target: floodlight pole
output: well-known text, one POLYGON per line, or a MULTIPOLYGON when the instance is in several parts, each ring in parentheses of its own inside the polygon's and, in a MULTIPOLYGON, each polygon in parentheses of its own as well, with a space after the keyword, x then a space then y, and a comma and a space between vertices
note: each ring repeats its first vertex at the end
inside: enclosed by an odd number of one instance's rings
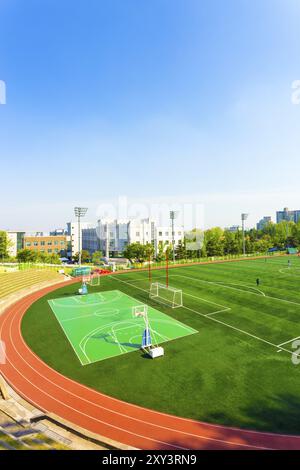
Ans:
POLYGON ((78 224, 78 246, 79 260, 78 258, 79 267, 81 267, 81 255, 82 257, 81 248, 81 217, 84 217, 88 209, 89 208, 79 207, 75 207, 74 210, 76 218, 77 216, 78 224))
POLYGON ((242 231, 243 247, 243 256, 247 255, 246 254, 245 239, 245 221, 248 217, 249 214, 243 213, 241 214, 242 226, 242 231))
POLYGON ((168 289, 169 285, 169 261, 168 252, 168 248, 167 246, 166 253, 166 286, 168 289))
POLYGON ((170 217, 172 229, 172 238, 173 256, 173 262, 175 265, 175 236, 174 225, 174 221, 177 215, 175 211, 170 211, 170 217))

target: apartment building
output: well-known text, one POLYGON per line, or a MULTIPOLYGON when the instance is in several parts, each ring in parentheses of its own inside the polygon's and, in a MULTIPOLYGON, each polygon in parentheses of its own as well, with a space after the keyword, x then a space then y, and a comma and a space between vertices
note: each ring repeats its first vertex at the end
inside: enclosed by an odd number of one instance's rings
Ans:
POLYGON ((40 233, 33 235, 25 235, 23 239, 23 248, 29 250, 47 254, 56 254, 60 256, 65 256, 67 252, 68 248, 68 237, 65 235, 53 235, 40 233))
POLYGON ((300 210, 289 210, 288 208, 284 208, 283 211, 277 211, 276 214, 276 222, 279 223, 282 221, 292 221, 296 223, 300 220, 300 210))
POLYGON ((272 222, 272 220, 271 216, 264 216, 256 225, 257 230, 263 230, 268 224, 272 222))

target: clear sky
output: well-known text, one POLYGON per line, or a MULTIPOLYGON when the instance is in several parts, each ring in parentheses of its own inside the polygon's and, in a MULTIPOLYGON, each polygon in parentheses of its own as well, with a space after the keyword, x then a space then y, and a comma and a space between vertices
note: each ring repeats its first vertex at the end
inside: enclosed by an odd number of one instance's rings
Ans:
POLYGON ((300 78, 300 0, 157 0, 0 0, 0 79, 6 82, 6 105, 0 105, 0 227, 14 229, 41 230, 63 225, 72 218, 73 206, 79 204, 89 206, 89 220, 96 220, 97 205, 124 195, 132 200, 160 198, 193 199, 204 203, 206 226, 238 224, 241 211, 250 212, 249 225, 253 224, 264 215, 275 215, 275 210, 288 206, 292 209, 300 209, 300 106, 292 103, 292 83, 300 78))

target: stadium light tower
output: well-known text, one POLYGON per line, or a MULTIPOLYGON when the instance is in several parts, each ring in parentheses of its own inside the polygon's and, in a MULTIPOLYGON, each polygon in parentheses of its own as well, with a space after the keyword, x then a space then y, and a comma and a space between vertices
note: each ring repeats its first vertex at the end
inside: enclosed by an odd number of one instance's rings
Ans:
POLYGON ((172 211, 170 211, 170 217, 172 229, 172 239, 173 257, 173 262, 175 265, 175 236, 174 225, 174 221, 177 217, 178 216, 178 212, 172 211))
POLYGON ((243 246, 243 254, 245 257, 246 252, 245 243, 245 220, 247 220, 249 214, 243 213, 241 214, 242 226, 242 230, 243 246))
POLYGON ((77 216, 78 224, 78 248, 79 258, 78 263, 79 261, 79 266, 81 266, 81 226, 80 221, 81 223, 81 218, 84 217, 88 209, 89 208, 79 207, 75 207, 74 210, 76 218, 77 216))

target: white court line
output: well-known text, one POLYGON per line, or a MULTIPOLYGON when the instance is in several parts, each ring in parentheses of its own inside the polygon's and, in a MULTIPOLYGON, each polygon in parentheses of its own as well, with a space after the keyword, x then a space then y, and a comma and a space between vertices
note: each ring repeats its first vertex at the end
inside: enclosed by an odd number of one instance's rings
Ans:
MULTIPOLYGON (((261 297, 263 297, 261 295, 251 291, 243 291, 240 289, 235 288, 230 286, 227 286, 223 284, 219 284, 218 282, 209 281, 184 275, 176 274, 170 274, 170 277, 181 277, 191 279, 195 281, 213 285, 230 289, 235 290, 241 292, 245 292, 249 294, 254 295, 261 297)), ((278 298, 273 296, 265 295, 264 298, 269 299, 275 300, 296 305, 300 307, 300 303, 299 302, 291 301, 286 299, 278 298)))
MULTIPOLYGON (((278 349, 277 345, 271 342, 257 336, 228 324, 222 321, 215 318, 210 317, 202 313, 188 307, 184 306, 181 307, 188 310, 189 310, 197 314, 198 315, 208 319, 216 322, 234 330, 244 334, 271 346, 278 349)), ((149 292, 148 291, 137 286, 133 284, 123 280, 117 279, 116 275, 115 277, 110 276, 111 278, 127 284, 130 285, 135 288, 141 290, 145 292, 149 292)), ((291 351, 290 351, 285 348, 280 347, 281 350, 291 354, 291 351)), ((297 357, 300 357, 300 353, 298 354, 293 354, 297 357)), ((259 294, 254 294, 257 295, 259 294)))
MULTIPOLYGON (((191 294, 184 292, 184 295, 187 296, 192 297, 196 299, 200 299, 205 302, 210 304, 215 305, 222 308, 222 310, 220 310, 207 314, 207 316, 209 315, 213 315, 219 313, 231 310, 231 308, 203 298, 198 296, 195 296, 191 294)), ((158 276, 160 277, 155 277, 155 279, 164 278, 164 276, 158 276)), ((169 306, 167 303, 161 302, 159 302, 167 306, 169 306)), ((137 281, 142 281, 142 279, 137 279, 137 281)), ((135 282, 136 280, 134 279, 131 281, 135 282)), ((173 276, 175 276, 174 274, 173 276)))
MULTIPOLYGON (((20 376, 34 388, 38 390, 43 394, 47 396, 54 401, 75 412, 92 420, 128 434, 165 445, 184 450, 188 450, 188 449, 162 441, 147 436, 141 435, 99 419, 78 409, 76 409, 55 397, 39 387, 29 379, 8 359, 7 361, 20 376)), ((75 394, 71 390, 67 390, 69 394, 97 407, 118 415, 152 426, 195 437, 202 439, 222 442, 228 444, 235 444, 233 442, 197 435, 159 425, 136 418, 130 416, 116 411, 112 409, 102 406, 75 394)), ((27 365, 38 375, 61 390, 66 391, 63 387, 49 379, 46 375, 43 375, 35 369, 22 357, 12 341, 12 322, 10 325, 10 338, 13 348, 17 354, 23 361, 27 365)), ((14 387, 18 393, 26 399, 29 403, 32 402, 32 397, 31 399, 14 385, 14 387)), ((253 445, 241 444, 237 443, 236 445, 247 447, 252 447, 263 448, 253 445)), ((0 333, 0 338, 1 336, 3 326, 8 317, 7 316, 1 326, 0 333)), ((70 379, 66 379, 76 383, 78 383, 70 379)), ((5 375, 3 371, 3 375, 5 375)))
MULTIPOLYGON (((85 355, 89 361, 90 364, 91 362, 85 351, 86 345, 89 340, 94 334, 99 332, 102 330, 108 329, 112 330, 113 326, 117 323, 120 325, 123 324, 127 323, 132 322, 129 318, 128 320, 125 320, 117 322, 115 321, 104 325, 102 325, 87 333, 81 340, 79 344, 79 346, 82 351, 85 355)), ((119 342, 116 343, 119 345, 120 348, 119 342)), ((108 330, 108 334, 110 334, 109 332, 108 330)))
POLYGON ((225 309, 216 311, 205 315, 206 317, 210 317, 209 316, 224 312, 229 312, 227 311, 231 310, 231 308, 227 308, 225 309))
POLYGON ((298 336, 285 342, 281 343, 277 345, 279 347, 292 342, 300 338, 300 336, 298 336))
POLYGON ((79 356, 77 351, 74 346, 61 322, 58 318, 53 309, 52 311, 57 321, 64 333, 71 346, 77 357, 82 366, 84 365, 80 357, 79 356))
MULTIPOLYGON (((262 296, 265 296, 265 293, 262 291, 258 289, 251 286, 245 285, 246 284, 232 283, 227 283, 227 284, 222 281, 214 281, 218 284, 226 286, 237 286, 246 287, 251 290, 259 292, 262 296)), ((242 289, 237 289, 240 290, 242 289)))

